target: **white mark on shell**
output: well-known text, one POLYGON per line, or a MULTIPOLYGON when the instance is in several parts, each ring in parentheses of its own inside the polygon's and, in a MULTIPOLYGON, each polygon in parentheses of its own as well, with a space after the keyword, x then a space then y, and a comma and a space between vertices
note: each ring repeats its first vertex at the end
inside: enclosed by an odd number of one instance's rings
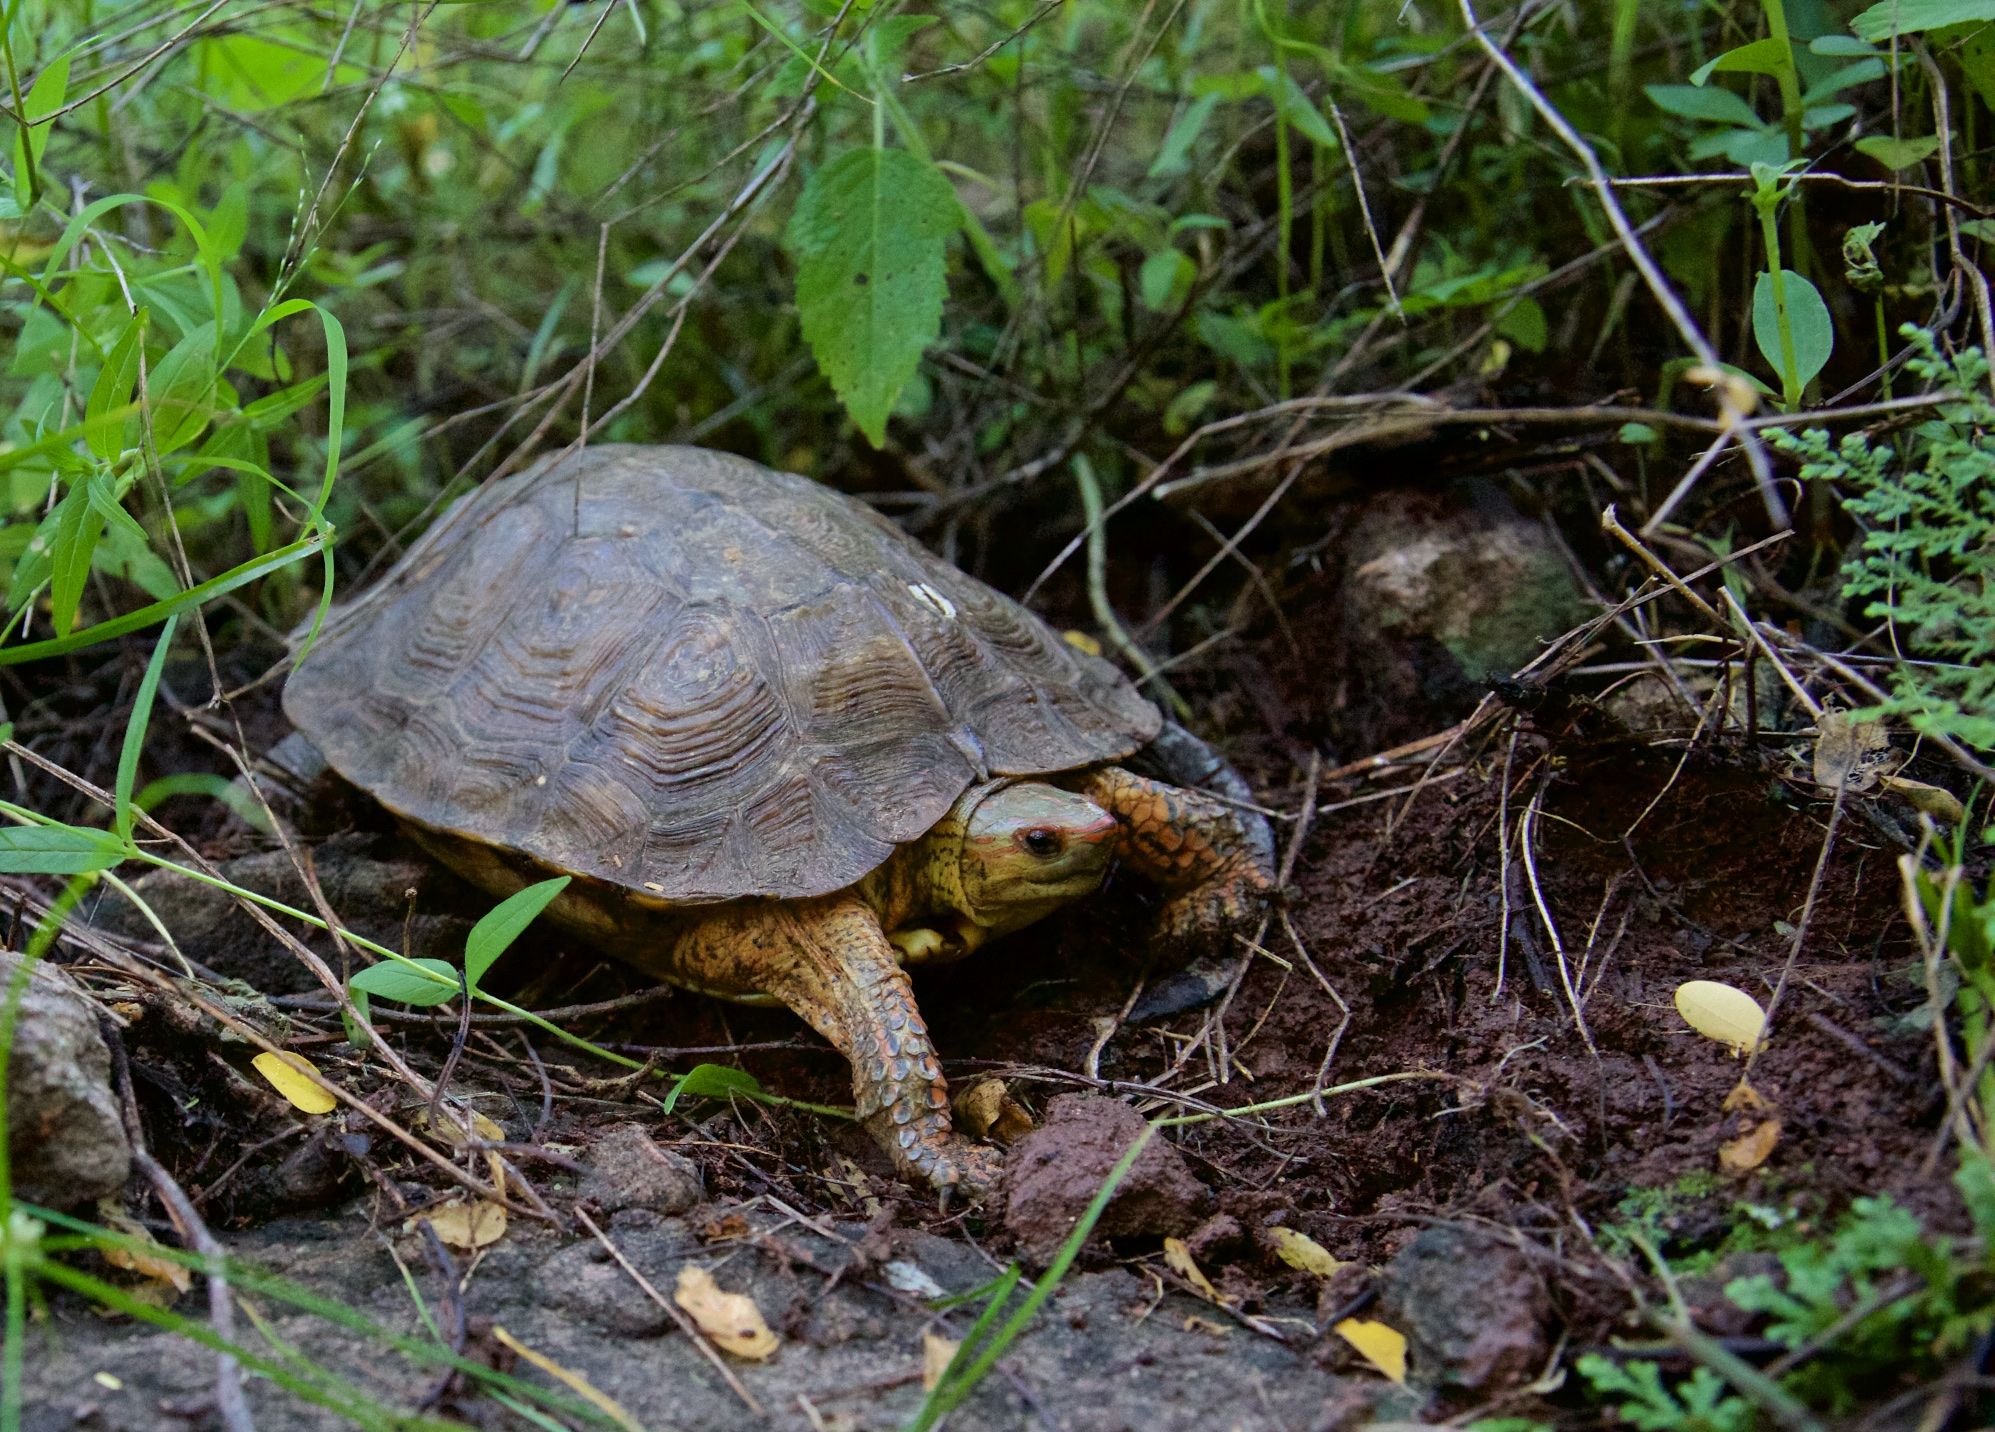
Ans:
POLYGON ((945 619, 952 620, 957 616, 957 610, 953 603, 942 593, 926 583, 909 583, 908 588, 915 599, 945 619))

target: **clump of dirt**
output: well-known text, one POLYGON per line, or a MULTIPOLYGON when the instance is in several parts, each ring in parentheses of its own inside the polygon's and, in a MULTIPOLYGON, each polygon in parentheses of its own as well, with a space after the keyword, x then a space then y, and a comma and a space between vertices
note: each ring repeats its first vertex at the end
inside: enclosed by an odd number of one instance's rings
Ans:
MULTIPOLYGON (((1055 1097, 1047 1107, 1044 1125, 1024 1137, 1010 1152, 1005 1167, 1006 1207, 1003 1226, 1035 1266, 1048 1264, 1121 1159, 1146 1132, 1145 1120, 1124 1102, 1092 1095, 1072 1094, 1055 1097)), ((1095 1226, 1103 1237, 1182 1235, 1192 1231, 1212 1205, 1212 1193, 1190 1173, 1181 1155, 1167 1142, 1153 1139, 1134 1160, 1095 1226)))

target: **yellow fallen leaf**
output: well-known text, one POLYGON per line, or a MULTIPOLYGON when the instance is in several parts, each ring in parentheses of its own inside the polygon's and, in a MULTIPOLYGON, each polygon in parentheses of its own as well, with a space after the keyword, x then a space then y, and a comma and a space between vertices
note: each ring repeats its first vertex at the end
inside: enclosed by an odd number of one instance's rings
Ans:
POLYGON ((1186 1281, 1203 1297, 1214 1304, 1222 1301, 1215 1287, 1198 1267, 1187 1246, 1182 1240, 1167 1236, 1163 1241, 1165 1260, 1168 1267, 1186 1281))
POLYGON ((1354 1318, 1347 1318, 1334 1325, 1334 1331, 1355 1349, 1364 1359, 1397 1384, 1405 1385, 1407 1365, 1407 1340, 1403 1334, 1383 1322, 1354 1318))
POLYGON ((1944 788, 1903 777, 1894 775, 1885 777, 1883 784, 1886 789, 1904 799, 1920 812, 1948 825, 1959 826, 1965 819, 1965 812, 1958 798, 1944 788))
POLYGON ((719 1347, 738 1357, 758 1361, 768 1359, 777 1349, 780 1343, 750 1296, 722 1291, 707 1270, 690 1264, 680 1269, 673 1301, 693 1319, 703 1333, 719 1347))
POLYGON ((603 1413, 627 1432, 644 1432, 642 1424, 610 1397, 596 1388, 581 1374, 565 1367, 551 1358, 528 1347, 500 1326, 494 1325, 491 1331, 495 1340, 531 1364, 563 1384, 603 1413))
POLYGON ((1768 1118, 1747 1132, 1721 1145, 1719 1152, 1719 1165, 1722 1170, 1729 1173, 1743 1173, 1752 1171, 1764 1163, 1774 1150, 1781 1132, 1781 1124, 1778 1119, 1768 1118))
POLYGON ((420 1218, 429 1222, 441 1242, 462 1251, 475 1251, 496 1242, 507 1230, 507 1215, 503 1206, 481 1199, 469 1202, 453 1201, 430 1210, 420 1218))
POLYGON ((924 1332, 923 1337, 923 1358, 922 1381, 924 1390, 932 1392, 939 1383, 959 1347, 959 1343, 932 1332, 924 1332))
POLYGON ((315 1065, 302 1055, 288 1052, 280 1053, 266 1051, 256 1055, 251 1062, 253 1068, 294 1107, 308 1114, 325 1114, 337 1108, 337 1100, 309 1076, 318 1072, 315 1065))
MULTIPOLYGON (((100 1249, 105 1260, 115 1267, 138 1274, 158 1286, 163 1295, 169 1288, 174 1295, 188 1292, 192 1285, 192 1272, 185 1264, 145 1251, 160 1246, 145 1227, 114 1206, 100 1203, 98 1211, 101 1222, 135 1242, 137 1246, 105 1246, 100 1249)), ((172 1297, 163 1297, 158 1300, 161 1305, 170 1304, 172 1297)))
POLYGON ((1735 1055, 1750 1052, 1763 1042, 1766 1020, 1765 1012, 1751 995, 1737 987, 1715 981, 1693 980, 1678 986, 1673 999, 1678 1012, 1691 1027, 1708 1038, 1731 1047, 1735 1055))
POLYGON ((1099 657, 1103 654, 1100 642, 1091 635, 1081 631, 1069 629, 1061 633, 1068 644, 1091 655, 1099 657))
POLYGON ((1309 1237, 1297 1230, 1283 1226, 1274 1226, 1265 1230, 1266 1236, 1274 1245, 1277 1256, 1291 1267, 1322 1277, 1329 1277, 1346 1265, 1309 1237))
MULTIPOLYGON (((503 1143, 507 1134, 498 1123, 482 1113, 473 1110, 468 1112, 473 1138, 485 1143, 503 1143)), ((439 1139, 452 1148, 464 1148, 468 1142, 460 1121, 461 1116, 454 1111, 451 1115, 437 1121, 435 1131, 439 1139)), ((491 1180, 498 1194, 503 1197, 507 1188, 504 1160, 496 1150, 486 1150, 485 1155, 491 1180)), ((418 1127, 429 1128, 431 1123, 427 1109, 419 1111, 416 1120, 418 1127)))

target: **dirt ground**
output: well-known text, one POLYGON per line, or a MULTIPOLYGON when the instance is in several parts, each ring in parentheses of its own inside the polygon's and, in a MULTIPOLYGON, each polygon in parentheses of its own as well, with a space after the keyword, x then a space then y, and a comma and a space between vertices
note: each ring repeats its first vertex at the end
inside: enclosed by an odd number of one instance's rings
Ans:
MULTIPOLYGON (((1181 1210, 1096 1239, 1049 1305, 952 1427, 1327 1429, 1449 1414, 1561 1415, 1557 1361, 1628 1332, 1633 1258, 1612 1233, 1645 1189, 1672 1254, 1717 1248, 1741 1202, 1806 1223, 1880 1191, 1951 1227, 1929 1037, 1900 1018, 1919 1004, 1888 821, 1852 802, 1809 902, 1831 806, 1782 774, 1781 745, 1631 736, 1585 699, 1500 707, 1464 739, 1361 773, 1318 779, 1285 910, 1218 1004, 1142 1020, 1143 893, 1121 887, 916 986, 954 1087, 997 1076, 1035 1117, 1063 1093, 1118 1099, 1148 1116, 1240 1108, 1390 1075, 1395 1079, 1270 1112, 1172 1127, 1181 1210), (1742 1063, 1683 1024, 1671 995, 1687 979, 1725 980, 1776 1006, 1774 1036, 1749 1073, 1766 1107, 1726 1111, 1742 1063), (1332 1327, 1349 1316, 1384 1319, 1412 1337, 1409 1389, 1386 1382, 1332 1327), (1302 1232, 1345 1265, 1326 1278, 1279 1257, 1280 1227, 1302 1232), (1722 1172, 1721 1149, 1777 1118, 1778 1138, 1749 1172, 1722 1172), (1162 1250, 1179 1233, 1219 1301, 1202 1297, 1162 1250)), ((650 1427, 898 1427, 920 1402, 924 1333, 960 1339, 977 1306, 933 1311, 934 1293, 974 1290, 1046 1234, 993 1205, 945 1210, 893 1180, 882 1155, 851 1125, 793 1109, 701 1100, 661 1115, 654 1081, 619 1080, 512 1026, 478 1027, 453 1078, 502 1129, 555 1221, 519 1218, 496 1245, 444 1267, 405 1226, 443 1193, 439 1178, 354 1122, 312 1129, 242 1073, 246 1052, 151 1010, 126 1032, 149 1138, 232 1250, 402 1332, 421 1333, 412 1290, 470 1355, 508 1361, 495 1327, 587 1378, 650 1427), (769 1363, 734 1365, 735 1391, 571 1212, 578 1201, 650 1286, 667 1290, 690 1259, 754 1298, 784 1342, 769 1363), (631 1204, 586 1180, 631 1128, 698 1167, 701 1191, 631 1204)), ((843 1062, 785 1013, 661 995, 585 950, 551 942, 518 945, 499 969, 509 997, 535 1008, 614 1003, 562 1021, 575 1032, 672 1069, 704 1059, 737 1065, 786 1098, 840 1104, 850 1096, 843 1062)), ((158 1429, 214 1426, 206 1353, 54 1297, 29 1347, 29 1428, 158 1429)), ((364 931, 446 952, 482 903, 396 845, 378 814, 355 808, 331 822, 359 825, 319 850, 329 900, 364 931), (412 908, 355 908, 354 848, 420 889, 412 908)), ((288 955, 192 911, 173 916, 190 957, 282 998, 294 1045, 369 1088, 402 1120, 418 1113, 359 1067, 288 955)), ((269 1308, 270 1331, 389 1398, 491 1426, 518 1425, 503 1410, 313 1319, 269 1308)), ((1290 845, 1312 784, 1300 741, 1263 723, 1229 743, 1290 845)), ((1249 684, 1297 710, 1312 675, 1272 642, 1249 684)), ((453 1030, 421 1019, 392 1026, 419 1066, 434 1074, 453 1030)), ((251 1381, 266 1426, 334 1425, 261 1379, 251 1381)), ((239 829, 215 832, 210 853, 237 857, 257 842, 239 829)))

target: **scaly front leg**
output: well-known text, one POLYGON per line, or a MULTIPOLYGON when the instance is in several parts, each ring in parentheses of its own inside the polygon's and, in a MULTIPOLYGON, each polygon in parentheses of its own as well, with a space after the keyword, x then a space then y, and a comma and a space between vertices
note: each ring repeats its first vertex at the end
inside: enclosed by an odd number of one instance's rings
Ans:
POLYGON ((1139 777, 1114 766, 1089 774, 1081 790, 1117 818, 1122 827, 1121 858, 1132 871, 1156 884, 1167 898, 1159 923, 1159 935, 1172 942, 1208 942, 1249 924, 1264 911, 1275 893, 1276 874, 1240 816, 1230 807, 1202 793, 1139 777))
POLYGON ((1001 1165, 997 1151, 959 1138, 953 1130, 945 1081, 908 981, 871 908, 847 894, 816 899, 725 908, 708 916, 681 938, 672 955, 677 977, 711 989, 762 992, 780 999, 841 1051, 851 1063, 856 1108, 859 1118, 908 1180, 975 1195, 990 1187, 1001 1165))

